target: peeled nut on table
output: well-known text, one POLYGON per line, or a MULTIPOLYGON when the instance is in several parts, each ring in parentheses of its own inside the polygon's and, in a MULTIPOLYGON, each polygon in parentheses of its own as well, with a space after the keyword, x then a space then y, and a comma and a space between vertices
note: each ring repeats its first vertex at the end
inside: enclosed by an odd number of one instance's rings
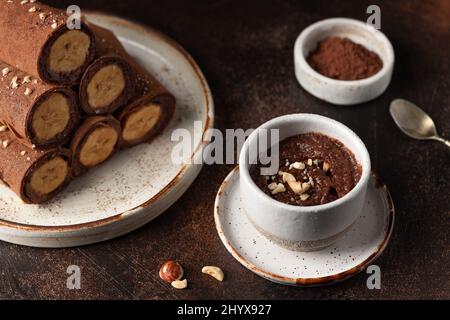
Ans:
POLYGON ((76 70, 81 67, 85 63, 89 53, 89 49, 91 45, 91 40, 87 34, 79 30, 69 30, 57 38, 51 47, 50 50, 47 63, 50 70, 57 72, 68 72, 76 70))
POLYGON ((164 281, 173 285, 173 281, 178 281, 182 279, 184 275, 184 271, 182 267, 178 262, 171 260, 169 260, 164 263, 160 269, 159 274, 160 278, 164 281))
POLYGON ((218 267, 214 266, 206 266, 202 268, 202 273, 207 274, 211 276, 217 280, 222 282, 224 279, 224 274, 222 270, 218 267))
POLYGON ((180 290, 187 288, 187 286, 188 284, 186 279, 182 280, 178 280, 171 282, 172 287, 173 287, 180 290))

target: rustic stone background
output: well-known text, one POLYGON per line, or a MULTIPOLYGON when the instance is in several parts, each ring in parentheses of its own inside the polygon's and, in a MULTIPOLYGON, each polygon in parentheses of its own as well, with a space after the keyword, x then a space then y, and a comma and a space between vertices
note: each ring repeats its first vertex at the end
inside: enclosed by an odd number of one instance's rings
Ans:
MULTIPOLYGON (((213 92, 216 106, 216 125, 219 129, 255 127, 276 116, 297 112, 311 112, 331 117, 348 125, 365 141, 371 154, 374 168, 383 178, 391 190, 397 210, 396 225, 392 239, 384 254, 376 262, 382 269, 382 290, 369 291, 365 284, 367 275, 362 273, 347 281, 330 287, 305 289, 280 286, 262 279, 245 269, 229 255, 217 236, 213 221, 213 202, 219 185, 232 167, 228 166, 205 167, 191 189, 160 218, 131 234, 106 243, 81 248, 58 250, 35 249, 0 243, 0 298, 9 299, 39 298, 88 299, 94 298, 129 299, 248 299, 399 298, 450 298, 450 253, 449 249, 450 209, 449 201, 450 179, 450 151, 438 143, 412 141, 400 133, 389 116, 388 107, 391 100, 398 97, 410 99, 420 105, 435 119, 441 133, 450 138, 450 59, 450 2, 446 0, 418 1, 330 1, 196 0, 134 1, 76 0, 82 8, 105 11, 155 27, 176 40, 190 52, 205 73, 213 92), (392 41, 396 51, 397 62, 393 81, 387 92, 375 101, 355 107, 336 107, 317 100, 304 91, 295 80, 292 53, 294 41, 303 28, 320 19, 343 16, 366 20, 366 6, 376 3, 382 8, 382 29, 392 41), (160 264, 167 258, 175 258, 184 264, 191 287, 184 291, 173 290, 159 280, 157 273, 160 264), (82 266, 82 291, 66 290, 66 267, 72 264, 82 266), (218 264, 226 271, 227 280, 222 285, 204 277, 199 271, 204 264, 218 264)), ((65 7, 75 1, 47 1, 65 7)))

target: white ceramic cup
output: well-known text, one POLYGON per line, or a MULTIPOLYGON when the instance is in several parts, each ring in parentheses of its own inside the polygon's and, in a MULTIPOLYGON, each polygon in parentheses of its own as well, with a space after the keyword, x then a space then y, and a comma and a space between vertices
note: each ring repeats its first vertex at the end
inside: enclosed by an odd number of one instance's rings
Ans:
POLYGON ((249 219, 262 234, 276 243, 288 249, 299 251, 309 251, 321 249, 332 244, 348 231, 361 212, 365 203, 366 192, 371 172, 370 156, 364 144, 358 136, 346 126, 334 120, 322 116, 311 114, 293 114, 276 118, 264 124, 251 134, 242 148, 239 161, 241 195, 244 208, 249 219), (333 202, 316 206, 304 207, 289 205, 278 201, 265 194, 254 182, 250 175, 251 166, 255 163, 257 155, 253 150, 259 144, 258 139, 268 139, 262 132, 272 129, 278 129, 280 142, 287 138, 300 134, 314 132, 323 134, 336 139, 344 144, 355 156, 362 168, 362 174, 359 182, 347 195, 333 202))
POLYGON ((304 89, 318 98, 327 102, 338 105, 353 105, 369 101, 379 96, 386 90, 390 83, 393 71, 395 58, 394 51, 392 45, 388 39, 384 34, 373 27, 361 21, 347 18, 333 18, 317 22, 306 28, 297 39, 295 44, 294 51, 295 74, 299 82, 304 89), (378 54, 383 63, 383 67, 377 74, 365 79, 353 81, 345 81, 333 79, 322 75, 313 69, 306 60, 311 51, 315 50, 319 42, 324 39, 332 36, 348 38, 354 42, 362 45, 368 49, 378 54))

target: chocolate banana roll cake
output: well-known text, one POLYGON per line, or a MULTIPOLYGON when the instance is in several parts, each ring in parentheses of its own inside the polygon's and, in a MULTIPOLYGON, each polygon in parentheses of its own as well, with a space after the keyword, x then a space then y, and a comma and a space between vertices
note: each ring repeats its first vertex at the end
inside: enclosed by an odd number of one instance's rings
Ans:
POLYGON ((24 145, 19 142, 11 131, 0 125, 0 179, 26 203, 31 204, 40 204, 48 201, 58 194, 70 181, 71 171, 71 158, 69 149, 57 148, 44 151, 33 149, 24 145))
MULTIPOLYGON (((79 88, 79 95, 81 106, 87 114, 109 114, 126 105, 135 92, 135 85, 136 77, 134 71, 128 62, 117 54, 115 49, 103 39, 99 39, 97 33, 93 32, 96 36, 97 50, 97 59, 90 65, 82 76, 79 88)), ((95 25, 93 27, 95 32, 95 25)))
POLYGON ((67 24, 68 15, 62 10, 50 7, 37 1, 3 0, 0 3, 0 60, 5 61, 29 74, 39 78, 47 82, 56 84, 73 85, 77 83, 87 67, 94 59, 96 48, 94 35, 83 21, 80 25, 80 29, 68 29, 67 24))
POLYGON ((128 62, 134 68, 136 75, 136 90, 134 95, 126 106, 115 113, 121 124, 122 130, 122 147, 131 147, 144 142, 149 142, 164 130, 174 115, 176 102, 174 96, 158 81, 151 75, 130 56, 115 35, 110 31, 95 25, 90 24, 91 28, 96 35, 97 42, 102 44, 102 46, 109 46, 110 50, 114 52, 128 62))
POLYGON ((12 66, 0 61, 0 122, 8 126, 9 128, 22 143, 44 149, 60 146, 69 140, 74 130, 78 124, 80 116, 76 94, 69 88, 47 84, 12 66))
POLYGON ((107 114, 115 112, 119 108, 125 105, 133 94, 135 87, 134 83, 135 77, 132 69, 126 61, 120 57, 109 54, 97 59, 88 67, 80 82, 79 95, 81 106, 87 114, 107 114))
POLYGON ((72 159, 72 168, 73 176, 79 176, 85 173, 90 169, 99 165, 111 157, 117 150, 120 145, 120 136, 121 130, 119 121, 111 116, 93 116, 86 119, 75 133, 71 143, 72 159))

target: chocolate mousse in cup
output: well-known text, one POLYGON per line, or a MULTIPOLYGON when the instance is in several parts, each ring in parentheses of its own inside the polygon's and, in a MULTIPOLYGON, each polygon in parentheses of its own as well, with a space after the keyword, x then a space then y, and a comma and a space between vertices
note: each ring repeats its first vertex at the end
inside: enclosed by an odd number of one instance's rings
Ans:
POLYGON ((291 114, 274 119, 264 124, 252 133, 244 145, 240 155, 240 183, 244 209, 249 220, 262 235, 284 248, 297 251, 312 251, 322 249, 334 243, 349 231, 362 210, 365 203, 366 192, 371 172, 370 156, 364 144, 358 136, 346 126, 334 120, 314 114, 291 114), (268 142, 272 129, 278 130, 278 143, 268 142), (271 155, 271 164, 260 160, 263 153, 271 155), (258 146, 267 145, 269 150, 258 150, 258 146), (268 167, 272 168, 271 172, 260 170, 268 167))

